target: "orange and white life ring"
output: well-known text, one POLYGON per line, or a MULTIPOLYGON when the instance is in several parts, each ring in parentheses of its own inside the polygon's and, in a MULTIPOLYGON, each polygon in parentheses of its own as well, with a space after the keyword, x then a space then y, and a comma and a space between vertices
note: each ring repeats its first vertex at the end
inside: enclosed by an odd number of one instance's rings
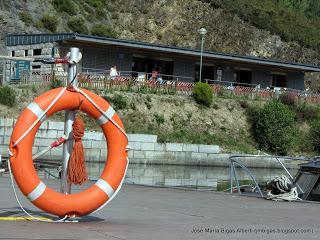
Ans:
POLYGON ((36 206, 46 212, 59 216, 81 216, 86 215, 100 208, 110 201, 120 188, 124 178, 128 163, 126 148, 128 143, 127 137, 123 129, 123 125, 119 117, 110 105, 101 97, 87 90, 81 89, 76 89, 79 91, 70 90, 63 88, 57 88, 44 93, 35 99, 22 113, 18 119, 13 130, 10 142, 10 160, 12 171, 18 186, 24 195, 36 206), (48 117, 57 112, 64 110, 77 110, 81 105, 81 110, 97 120, 102 129, 107 141, 107 158, 105 167, 98 181, 82 192, 70 194, 65 194, 55 191, 43 183, 39 178, 33 164, 32 155, 32 147, 35 136, 42 122, 48 117))

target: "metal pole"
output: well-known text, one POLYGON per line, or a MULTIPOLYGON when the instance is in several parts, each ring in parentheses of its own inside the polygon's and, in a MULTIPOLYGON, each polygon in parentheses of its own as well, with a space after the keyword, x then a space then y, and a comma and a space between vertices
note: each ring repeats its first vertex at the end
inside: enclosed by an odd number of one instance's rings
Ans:
MULTIPOLYGON (((264 197, 259 186, 259 185, 255 179, 255 178, 251 173, 250 171, 246 166, 239 162, 235 161, 234 162, 234 166, 235 164, 239 166, 246 172, 248 173, 246 174, 250 174, 249 175, 254 182, 262 198, 263 197, 264 197)), ((237 186, 238 190, 238 191, 241 195, 240 187, 239 183, 237 186)), ((235 172, 235 167, 234 170, 235 172)))
MULTIPOLYGON (((68 181, 67 178, 67 174, 68 162, 73 148, 72 133, 72 125, 74 121, 75 116, 75 112, 74 111, 66 110, 65 112, 65 116, 64 133, 68 140, 63 144, 63 161, 62 165, 61 186, 61 192, 67 194, 71 193, 71 185, 68 181)), ((77 71, 76 69, 77 67, 75 63, 71 63, 68 67, 68 75, 67 84, 70 84, 72 81, 72 85, 77 85, 77 81, 76 77, 77 71)), ((77 59, 79 55, 79 48, 70 48, 70 60, 73 61, 77 59)))
POLYGON ((240 186, 239 179, 237 175, 236 168, 234 164, 233 165, 233 169, 235 181, 236 181, 238 194, 241 194, 240 186))
MULTIPOLYGON (((55 80, 55 67, 53 64, 51 67, 52 80, 55 80)), ((53 45, 51 52, 51 57, 54 58, 55 58, 55 48, 53 45)))
POLYGON ((233 193, 233 162, 231 159, 230 164, 230 193, 233 193))
POLYGON ((204 35, 201 35, 201 49, 200 64, 200 69, 199 78, 199 82, 201 82, 202 74, 202 63, 203 53, 204 39, 204 35))
POLYGON ((287 169, 282 162, 283 161, 279 161, 281 160, 276 157, 276 159, 279 163, 289 176, 291 179, 292 181, 293 179, 293 177, 287 169))
MULTIPOLYGON (((291 179, 292 182, 294 179, 294 178, 287 169, 284 165, 281 160, 276 157, 276 159, 280 164, 289 176, 291 179)), ((298 183, 296 183, 297 186, 301 192, 301 193, 305 193, 304 192, 301 187, 300 187, 298 183)))

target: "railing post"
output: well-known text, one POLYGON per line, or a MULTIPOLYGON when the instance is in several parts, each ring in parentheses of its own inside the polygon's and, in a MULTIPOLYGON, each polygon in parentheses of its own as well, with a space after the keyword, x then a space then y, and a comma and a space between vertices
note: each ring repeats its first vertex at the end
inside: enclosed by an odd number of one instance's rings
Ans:
MULTIPOLYGON (((63 161, 62 165, 61 186, 61 192, 65 194, 70 194, 71 190, 71 185, 68 181, 67 176, 67 172, 69 159, 73 148, 72 125, 74 121, 75 117, 75 111, 67 110, 65 112, 64 135, 68 137, 68 141, 66 141, 63 145, 63 161)), ((70 63, 68 66, 68 74, 67 85, 71 84, 75 86, 77 85, 76 72, 77 74, 76 67, 77 69, 76 63, 70 63)), ((79 54, 79 48, 70 48, 70 61, 74 61, 78 58, 79 54)))

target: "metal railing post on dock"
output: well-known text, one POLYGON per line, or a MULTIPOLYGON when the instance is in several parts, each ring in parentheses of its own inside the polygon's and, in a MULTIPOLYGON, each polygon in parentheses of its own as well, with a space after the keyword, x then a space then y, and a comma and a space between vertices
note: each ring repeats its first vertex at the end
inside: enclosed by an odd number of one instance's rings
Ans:
MULTIPOLYGON (((63 145, 63 161, 62 165, 61 184, 61 192, 67 194, 71 193, 71 185, 68 181, 67 176, 67 171, 69 159, 73 148, 73 143, 72 138, 73 140, 72 131, 72 125, 74 121, 75 117, 75 111, 66 110, 65 113, 64 133, 68 138, 68 139, 63 145)), ((76 77, 77 73, 77 67, 75 62, 73 62, 68 65, 68 74, 67 85, 71 84, 75 87, 77 85, 77 81, 76 77)), ((70 48, 70 61, 74 61, 78 58, 79 54, 79 48, 70 48)))

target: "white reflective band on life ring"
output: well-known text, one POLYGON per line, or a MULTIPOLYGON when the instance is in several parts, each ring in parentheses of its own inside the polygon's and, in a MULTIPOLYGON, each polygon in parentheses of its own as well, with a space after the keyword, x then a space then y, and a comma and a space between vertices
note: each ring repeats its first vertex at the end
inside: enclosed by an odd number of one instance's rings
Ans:
POLYGON ((96 185, 103 191, 107 194, 110 199, 111 197, 114 193, 114 189, 104 180, 103 179, 99 179, 95 184, 96 185))
POLYGON ((45 116, 44 112, 37 103, 33 102, 29 104, 27 108, 33 112, 37 117, 39 120, 39 121, 43 122, 46 118, 46 114, 45 116), (43 116, 41 119, 42 114, 43 116))
POLYGON ((108 109, 106 110, 108 111, 103 112, 105 113, 101 115, 97 121, 100 126, 101 126, 108 122, 110 118, 111 119, 114 116, 115 112, 115 111, 110 105, 108 109))
POLYGON ((30 193, 28 194, 27 198, 31 201, 33 201, 40 197, 42 195, 46 188, 46 186, 41 180, 40 182, 36 188, 30 193))

